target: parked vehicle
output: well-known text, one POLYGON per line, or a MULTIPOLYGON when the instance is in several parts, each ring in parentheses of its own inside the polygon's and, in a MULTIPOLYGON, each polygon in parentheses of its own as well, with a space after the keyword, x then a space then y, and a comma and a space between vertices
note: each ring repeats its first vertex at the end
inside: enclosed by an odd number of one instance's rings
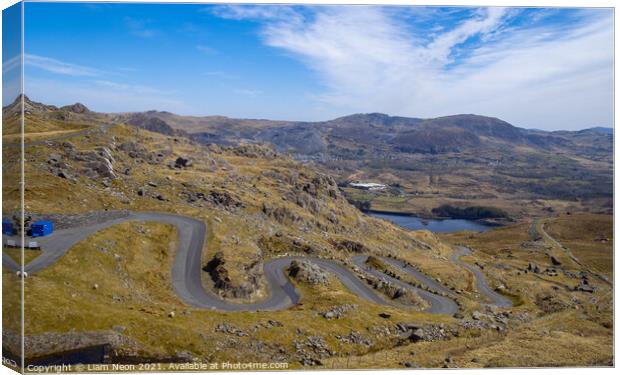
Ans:
POLYGON ((31 224, 31 236, 34 237, 40 237, 49 235, 53 233, 53 222, 51 221, 38 221, 31 224))
POLYGON ((2 234, 4 235, 11 236, 15 234, 15 229, 12 221, 8 219, 3 219, 2 222, 2 234))

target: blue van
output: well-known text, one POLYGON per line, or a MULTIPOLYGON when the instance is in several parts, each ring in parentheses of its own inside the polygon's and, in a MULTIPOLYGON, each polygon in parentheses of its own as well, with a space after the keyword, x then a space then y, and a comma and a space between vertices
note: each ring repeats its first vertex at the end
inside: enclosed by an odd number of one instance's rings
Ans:
POLYGON ((8 219, 3 219, 2 222, 2 234, 4 235, 11 236, 15 234, 15 231, 14 226, 12 221, 8 219))
POLYGON ((31 224, 31 236, 34 237, 40 237, 49 235, 53 233, 53 222, 51 221, 38 221, 31 224))

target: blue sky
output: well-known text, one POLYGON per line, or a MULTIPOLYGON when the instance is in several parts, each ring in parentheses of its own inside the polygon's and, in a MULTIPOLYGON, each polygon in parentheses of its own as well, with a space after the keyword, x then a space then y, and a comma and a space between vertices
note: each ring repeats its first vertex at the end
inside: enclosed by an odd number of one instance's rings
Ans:
POLYGON ((35 100, 60 106, 79 101, 97 111, 116 112, 156 109, 184 114, 298 120, 323 120, 358 112, 382 112, 394 115, 430 117, 460 113, 473 113, 499 117, 521 127, 548 129, 571 129, 613 125, 613 12, 607 9, 452 8, 355 6, 228 6, 224 5, 25 3, 25 80, 26 94, 35 100))
POLYGON ((2 85, 3 93, 3 104, 7 104, 13 101, 21 92, 21 69, 19 69, 21 65, 21 33, 22 23, 21 4, 17 3, 12 6, 7 8, 2 11, 3 22, 2 27, 3 45, 2 43, 3 79, 2 85))

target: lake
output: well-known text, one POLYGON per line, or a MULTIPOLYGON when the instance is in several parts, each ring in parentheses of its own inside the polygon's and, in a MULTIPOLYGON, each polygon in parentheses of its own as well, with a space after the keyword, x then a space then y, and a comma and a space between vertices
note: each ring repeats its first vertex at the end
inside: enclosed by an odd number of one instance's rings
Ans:
POLYGON ((487 231, 493 228, 492 227, 476 221, 461 219, 443 219, 439 220, 433 219, 423 219, 413 216, 384 213, 369 212, 370 217, 371 216, 388 220, 404 228, 412 230, 418 230, 425 229, 434 232, 445 233, 461 231, 487 231))

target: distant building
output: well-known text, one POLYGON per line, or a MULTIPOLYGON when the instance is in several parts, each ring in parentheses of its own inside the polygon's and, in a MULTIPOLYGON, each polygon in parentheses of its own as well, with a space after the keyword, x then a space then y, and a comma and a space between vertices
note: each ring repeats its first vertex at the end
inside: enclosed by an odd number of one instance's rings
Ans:
POLYGON ((354 188, 365 190, 369 190, 373 191, 378 190, 382 190, 386 188, 387 186, 383 184, 375 183, 367 182, 369 183, 363 182, 352 182, 348 185, 354 188))

